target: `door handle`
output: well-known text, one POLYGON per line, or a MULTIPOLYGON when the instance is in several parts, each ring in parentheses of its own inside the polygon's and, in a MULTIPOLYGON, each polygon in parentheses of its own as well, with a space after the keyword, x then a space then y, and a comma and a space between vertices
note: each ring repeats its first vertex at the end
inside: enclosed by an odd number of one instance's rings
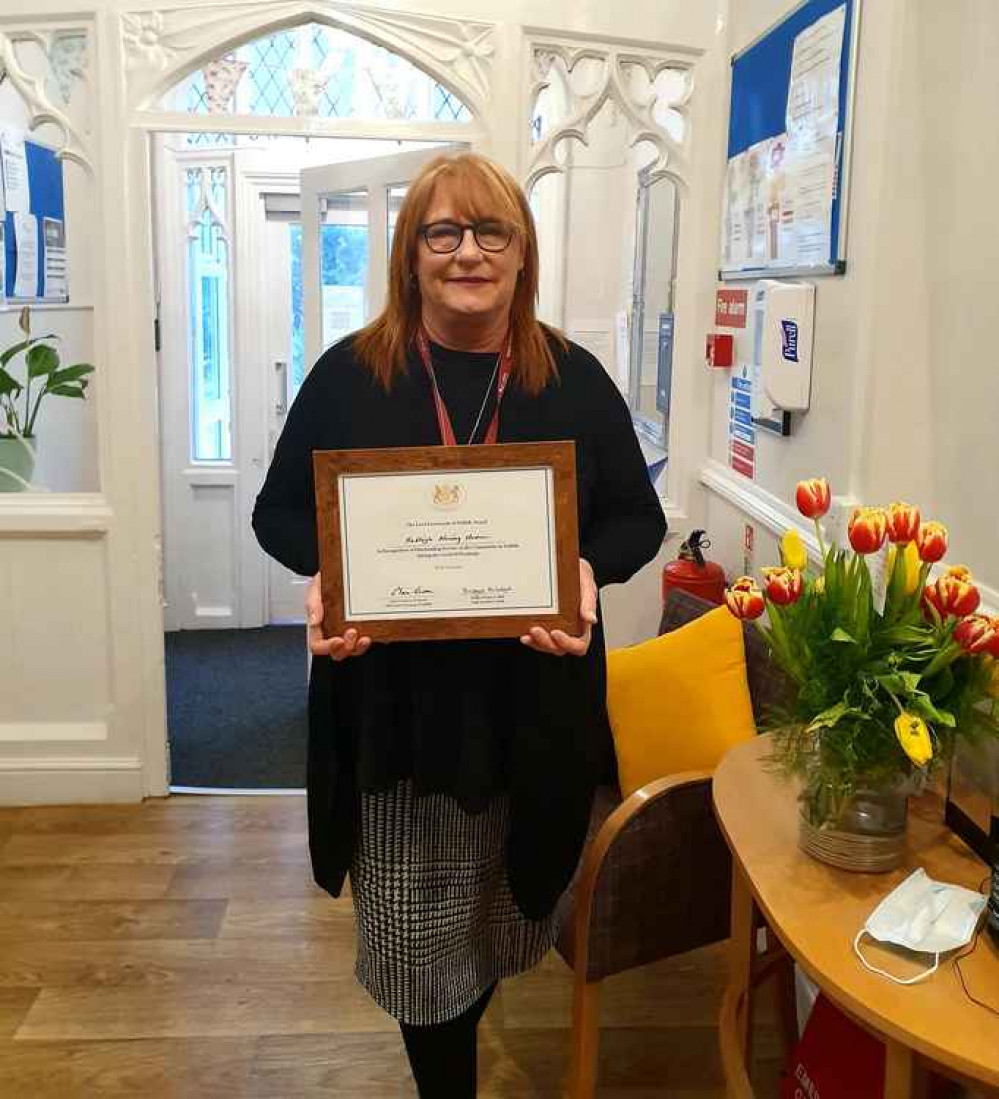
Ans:
POLYGON ((275 401, 274 411, 276 415, 282 416, 287 412, 288 402, 288 385, 287 362, 283 360, 275 360, 274 365, 276 376, 277 397, 275 401))

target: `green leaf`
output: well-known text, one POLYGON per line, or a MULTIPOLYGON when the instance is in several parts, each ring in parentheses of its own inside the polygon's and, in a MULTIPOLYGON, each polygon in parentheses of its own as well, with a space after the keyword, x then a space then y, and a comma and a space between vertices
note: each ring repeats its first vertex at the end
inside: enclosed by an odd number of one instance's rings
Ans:
POLYGON ((89 364, 84 364, 76 364, 54 371, 49 377, 48 383, 50 387, 67 383, 77 381, 94 372, 94 367, 89 364))
POLYGON ((49 375, 59 368, 60 362, 58 353, 52 348, 44 344, 39 344, 29 350, 26 357, 28 372, 28 376, 32 378, 49 375))
POLYGON ((47 392, 60 396, 83 399, 84 397, 84 390, 82 386, 66 385, 50 387, 47 392))
POLYGON ((851 706, 847 701, 842 701, 816 715, 808 725, 808 730, 812 731, 822 728, 828 728, 835 725, 846 716, 861 713, 859 709, 851 706))
POLYGON ((0 354, 0 366, 5 366, 18 354, 28 348, 42 341, 57 339, 58 337, 52 333, 44 336, 30 338, 13 345, 0 354))
POLYGON ((928 695, 918 692, 909 698, 907 704, 908 709, 928 722, 952 728, 956 726, 956 720, 951 712, 935 707, 928 695))
POLYGON ((851 644, 855 645, 858 644, 856 639, 840 627, 836 627, 830 636, 831 641, 851 644))
POLYGON ((0 367, 0 396, 5 396, 9 394, 14 394, 15 396, 21 392, 23 388, 15 378, 5 370, 0 367))

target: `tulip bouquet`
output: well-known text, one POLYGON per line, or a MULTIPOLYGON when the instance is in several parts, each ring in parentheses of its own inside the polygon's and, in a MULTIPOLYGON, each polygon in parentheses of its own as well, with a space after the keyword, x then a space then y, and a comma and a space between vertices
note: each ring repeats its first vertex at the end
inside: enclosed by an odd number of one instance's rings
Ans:
POLYGON ((785 773, 803 778, 802 814, 814 828, 835 827, 847 803, 861 790, 915 788, 937 761, 948 758, 957 736, 976 738, 999 735, 996 695, 999 682, 999 619, 979 612, 980 595, 967 568, 953 566, 931 581, 931 567, 946 555, 948 534, 940 523, 922 521, 918 508, 897 501, 887 508, 859 508, 852 514, 848 528, 849 549, 825 545, 819 520, 830 510, 830 487, 823 478, 797 484, 798 511, 815 522, 823 568, 809 572, 804 544, 796 532, 787 532, 781 543, 782 566, 764 569, 762 586, 749 577, 738 578, 726 593, 726 604, 738 619, 758 619, 767 611, 767 626, 757 621, 773 657, 790 680, 789 703, 772 714, 773 762, 785 773), (868 559, 888 548, 877 596, 868 559))

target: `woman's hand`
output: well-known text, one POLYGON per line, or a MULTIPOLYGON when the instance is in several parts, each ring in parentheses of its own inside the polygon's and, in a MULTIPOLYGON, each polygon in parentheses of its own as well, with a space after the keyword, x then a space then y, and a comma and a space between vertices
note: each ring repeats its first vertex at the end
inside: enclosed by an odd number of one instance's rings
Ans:
POLYGON ((571 655, 582 656, 587 652, 591 641, 592 625, 596 623, 597 589, 592 568, 586 560, 580 558, 580 619, 585 627, 581 635, 573 636, 559 630, 548 631, 542 627, 536 626, 520 638, 522 643, 535 650, 557 656, 571 655))
POLYGON ((317 573, 309 583, 306 594, 305 605, 308 627, 308 647, 313 656, 329 656, 335 661, 340 661, 352 656, 360 656, 367 652, 371 645, 371 637, 358 637, 357 631, 351 628, 345 631, 344 636, 325 639, 322 634, 321 625, 324 615, 324 609, 321 593, 321 574, 317 573))

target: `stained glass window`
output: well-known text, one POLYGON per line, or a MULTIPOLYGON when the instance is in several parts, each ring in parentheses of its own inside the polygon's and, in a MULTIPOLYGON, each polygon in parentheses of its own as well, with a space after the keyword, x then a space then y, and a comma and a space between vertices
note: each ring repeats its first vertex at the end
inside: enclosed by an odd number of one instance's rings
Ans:
MULTIPOLYGON (((275 32, 247 43, 193 73, 169 95, 169 101, 195 115, 224 114, 288 117, 297 115, 330 118, 395 119, 465 123, 473 120, 469 109, 458 96, 404 58, 350 33, 321 24, 312 23, 275 32)), ((193 145, 232 143, 231 135, 193 135, 188 140, 193 145)))

